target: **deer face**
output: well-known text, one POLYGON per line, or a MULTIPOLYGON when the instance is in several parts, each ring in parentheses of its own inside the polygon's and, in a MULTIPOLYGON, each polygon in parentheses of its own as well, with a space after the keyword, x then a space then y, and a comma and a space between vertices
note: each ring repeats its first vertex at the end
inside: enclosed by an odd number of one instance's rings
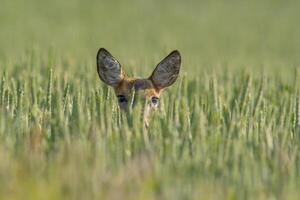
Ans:
POLYGON ((100 48, 97 55, 97 69, 99 77, 102 81, 113 88, 115 92, 118 102, 119 108, 126 111, 129 106, 133 106, 140 102, 144 102, 143 119, 147 127, 150 119, 149 118, 151 111, 157 109, 159 102, 160 95, 163 89, 173 84, 176 80, 180 71, 181 59, 180 53, 176 50, 172 52, 157 65, 152 74, 149 78, 140 78, 128 77, 125 72, 120 63, 104 48, 100 48))

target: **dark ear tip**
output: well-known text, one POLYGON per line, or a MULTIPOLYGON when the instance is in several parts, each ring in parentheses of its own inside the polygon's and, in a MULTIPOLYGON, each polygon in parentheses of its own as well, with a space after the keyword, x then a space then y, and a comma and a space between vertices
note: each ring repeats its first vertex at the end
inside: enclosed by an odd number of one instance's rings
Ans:
POLYGON ((112 55, 104 48, 100 48, 98 51, 97 56, 97 58, 100 54, 105 55, 112 55))
POLYGON ((180 57, 178 58, 181 58, 181 54, 180 54, 179 50, 175 49, 177 50, 173 50, 170 54, 171 55, 176 55, 180 57))
POLYGON ((171 52, 174 53, 180 54, 179 50, 176 49, 171 52))
POLYGON ((104 48, 99 48, 98 52, 109 52, 104 48))

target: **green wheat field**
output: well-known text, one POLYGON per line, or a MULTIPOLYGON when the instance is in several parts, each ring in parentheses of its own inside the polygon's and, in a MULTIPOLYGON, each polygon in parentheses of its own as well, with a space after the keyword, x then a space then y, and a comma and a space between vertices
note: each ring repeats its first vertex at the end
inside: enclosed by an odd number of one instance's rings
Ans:
POLYGON ((54 0, 50 1, 32 0, 1 0, 0 7, 0 199, 42 200, 47 199, 200 199, 271 199, 299 199, 300 195, 300 18, 300 2, 275 0, 252 1, 224 0, 203 1, 159 0, 100 1, 92 0, 54 0), (141 120, 139 108, 132 110, 130 115, 126 115, 119 110, 113 90, 100 81, 96 69, 96 54, 100 46, 108 49, 121 63, 130 76, 148 77, 158 62, 174 49, 178 49, 183 57, 180 75, 176 83, 162 93, 160 110, 154 114, 149 128, 145 129, 141 120))

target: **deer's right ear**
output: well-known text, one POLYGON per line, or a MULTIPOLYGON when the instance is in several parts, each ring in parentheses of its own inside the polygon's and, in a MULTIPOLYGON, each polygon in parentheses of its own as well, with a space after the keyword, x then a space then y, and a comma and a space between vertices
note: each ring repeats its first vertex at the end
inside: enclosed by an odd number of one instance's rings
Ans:
POLYGON ((101 80, 108 85, 112 86, 116 86, 124 79, 125 75, 120 64, 106 49, 102 48, 100 48, 97 54, 97 68, 98 74, 101 80))
POLYGON ((175 50, 172 52, 157 65, 152 74, 150 77, 150 79, 154 84, 157 88, 162 89, 171 85, 175 82, 178 76, 180 70, 181 60, 181 56, 179 52, 180 51, 175 50))

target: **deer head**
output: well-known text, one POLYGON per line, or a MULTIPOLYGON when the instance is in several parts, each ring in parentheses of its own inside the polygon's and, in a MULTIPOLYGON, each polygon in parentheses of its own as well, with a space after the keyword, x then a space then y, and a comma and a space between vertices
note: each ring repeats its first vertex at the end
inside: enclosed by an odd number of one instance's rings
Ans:
POLYGON ((158 64, 152 73, 150 77, 146 78, 141 78, 131 77, 127 76, 123 68, 119 62, 104 48, 100 48, 97 54, 97 69, 99 77, 102 81, 113 88, 115 93, 118 100, 118 104, 121 110, 127 110, 128 107, 134 105, 136 100, 144 99, 143 119, 147 127, 149 123, 149 117, 152 111, 157 109, 159 102, 160 95, 163 90, 173 84, 176 80, 180 71, 181 59, 180 53, 177 50, 173 51, 158 64), (133 103, 131 103, 131 99, 134 99, 133 103))

